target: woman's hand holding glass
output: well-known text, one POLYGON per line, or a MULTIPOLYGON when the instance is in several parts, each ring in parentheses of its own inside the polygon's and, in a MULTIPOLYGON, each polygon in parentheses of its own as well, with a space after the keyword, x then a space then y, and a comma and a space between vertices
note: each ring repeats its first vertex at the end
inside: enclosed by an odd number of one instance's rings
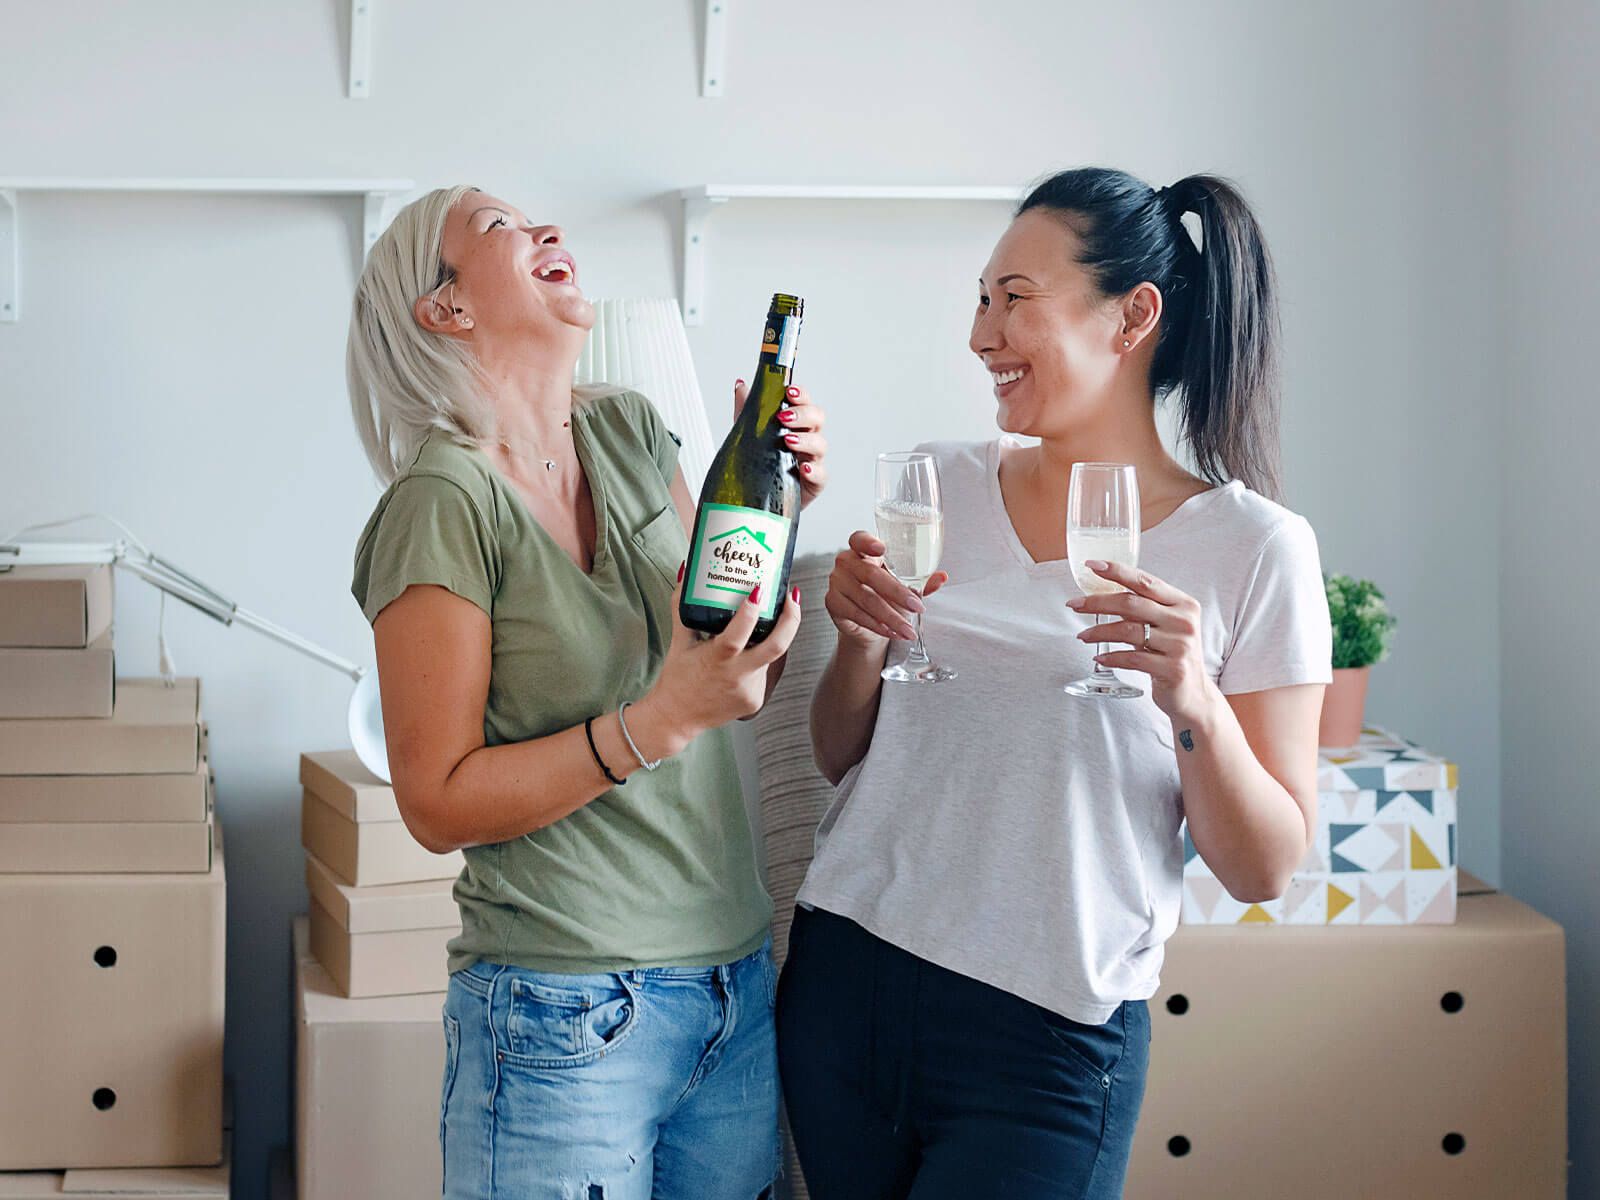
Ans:
MULTIPOLYGON (((918 593, 896 578, 884 564, 885 546, 879 538, 861 529, 850 536, 848 548, 836 555, 825 604, 843 642, 881 655, 889 639, 913 641, 916 635, 912 619, 924 608, 918 593)), ((948 574, 938 570, 929 576, 921 596, 931 595, 948 581, 948 574)))
POLYGON ((1083 642, 1129 644, 1134 649, 1109 651, 1096 656, 1096 663, 1112 669, 1123 668, 1144 673, 1151 678, 1151 698, 1164 713, 1175 720, 1198 720, 1214 698, 1215 686, 1206 669, 1201 634, 1201 607, 1196 599, 1145 571, 1115 563, 1094 560, 1086 564, 1095 574, 1128 590, 1077 597, 1067 604, 1078 613, 1115 616, 1113 622, 1093 625, 1076 636, 1083 642))

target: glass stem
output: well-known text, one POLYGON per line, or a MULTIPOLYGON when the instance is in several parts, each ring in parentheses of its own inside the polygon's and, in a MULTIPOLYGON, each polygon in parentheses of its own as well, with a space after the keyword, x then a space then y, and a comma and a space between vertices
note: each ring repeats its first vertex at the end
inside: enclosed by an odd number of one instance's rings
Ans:
MULTIPOLYGON (((1114 672, 1108 667, 1097 661, 1094 668, 1094 676, 1101 680, 1116 680, 1114 672)), ((1105 644, 1096 643, 1096 658, 1105 653, 1107 648, 1105 644)), ((1097 628, 1102 624, 1107 614, 1096 614, 1094 622, 1097 628)))
POLYGON ((922 632, 923 626, 923 615, 920 611, 913 614, 913 625, 916 635, 915 641, 908 656, 908 661, 925 665, 930 661, 923 642, 922 632))

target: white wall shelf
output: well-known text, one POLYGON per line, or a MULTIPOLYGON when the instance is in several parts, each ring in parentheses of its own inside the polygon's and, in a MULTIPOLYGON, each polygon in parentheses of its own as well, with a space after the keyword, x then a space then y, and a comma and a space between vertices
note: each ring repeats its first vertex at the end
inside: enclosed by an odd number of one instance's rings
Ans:
POLYGON ((389 220, 394 197, 414 189, 414 182, 406 179, 105 177, 89 178, 37 176, 0 177, 0 323, 14 323, 20 319, 20 239, 19 194, 30 192, 134 192, 277 195, 351 196, 363 199, 363 235, 357 268, 389 220))
POLYGON ((709 218, 715 207, 736 200, 923 201, 969 202, 996 201, 1015 203, 1022 198, 1022 188, 1001 186, 790 185, 703 184, 679 190, 683 206, 681 302, 687 325, 703 324, 705 312, 705 264, 709 218))

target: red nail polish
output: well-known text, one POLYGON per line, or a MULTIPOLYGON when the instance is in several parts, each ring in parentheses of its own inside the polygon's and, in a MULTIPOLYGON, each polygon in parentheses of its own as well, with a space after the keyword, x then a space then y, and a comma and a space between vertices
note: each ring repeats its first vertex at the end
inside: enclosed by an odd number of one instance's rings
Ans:
POLYGON ((744 386, 745 382, 743 379, 736 379, 736 386, 744 386))
POLYGON ((800 587, 796 586, 792 590, 791 594, 793 603, 797 606, 800 606, 801 594, 800 587))
POLYGON ((677 582, 681 583, 683 579, 686 565, 685 563, 680 563, 677 575, 677 582))
POLYGON ((801 467, 803 473, 809 476, 812 474, 813 469, 811 463, 804 463, 801 467))
POLYGON ((752 604, 759 604, 760 599, 761 585, 757 584, 751 591, 749 595, 749 602, 752 604))
POLYGON ((786 389, 786 395, 791 399, 799 397, 799 390, 795 387, 790 387, 786 389))
POLYGON ((799 439, 797 434, 792 433, 788 433, 784 435, 784 442, 791 447, 797 444, 799 439))

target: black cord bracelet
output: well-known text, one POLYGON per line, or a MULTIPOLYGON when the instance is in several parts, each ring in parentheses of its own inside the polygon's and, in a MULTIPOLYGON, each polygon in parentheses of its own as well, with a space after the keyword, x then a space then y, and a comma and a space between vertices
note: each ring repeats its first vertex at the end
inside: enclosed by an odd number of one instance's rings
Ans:
POLYGON ((610 782, 617 787, 626 785, 626 780, 616 777, 600 755, 592 732, 593 716, 585 721, 585 731, 589 747, 596 763, 610 782))

